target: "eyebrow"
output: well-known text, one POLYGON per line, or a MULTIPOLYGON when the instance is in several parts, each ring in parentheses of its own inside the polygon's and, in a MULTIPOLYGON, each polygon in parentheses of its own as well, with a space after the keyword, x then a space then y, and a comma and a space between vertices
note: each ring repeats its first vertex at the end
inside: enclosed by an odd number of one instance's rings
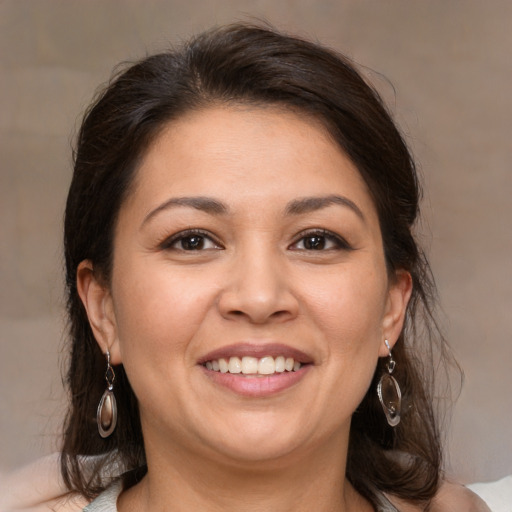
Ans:
POLYGON ((328 196, 312 197, 307 197, 291 201, 287 206, 285 212, 288 215, 298 215, 319 210, 335 204, 350 208, 363 222, 365 222, 365 218, 360 208, 352 201, 344 196, 336 195, 326 195, 328 196))
POLYGON ((184 206, 205 212, 214 215, 222 215, 228 213, 228 207, 223 203, 215 199, 207 197, 198 196, 196 197, 181 197, 169 199, 147 214, 142 223, 142 226, 162 211, 184 206))
MULTIPOLYGON (((361 220, 365 221, 365 217, 359 207, 352 201, 344 196, 336 195, 327 195, 329 196, 311 197, 307 197, 294 200, 288 203, 285 209, 285 215, 299 215, 319 210, 335 204, 350 208, 361 220)), ((223 203, 215 199, 208 197, 199 196, 195 197, 185 197, 171 198, 160 205, 147 214, 142 223, 144 225, 161 212, 170 209, 178 207, 188 207, 214 215, 224 215, 229 212, 229 208, 223 203)))

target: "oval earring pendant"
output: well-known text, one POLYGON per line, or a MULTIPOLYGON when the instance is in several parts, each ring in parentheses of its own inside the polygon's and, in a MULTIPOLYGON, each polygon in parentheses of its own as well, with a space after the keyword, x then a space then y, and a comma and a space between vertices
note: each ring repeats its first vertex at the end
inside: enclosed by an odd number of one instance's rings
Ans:
POLYGON ((401 391, 399 386, 394 377, 388 374, 383 374, 378 384, 377 389, 378 397, 386 417, 388 424, 393 427, 400 423, 401 403, 401 391))
POLYGON ((97 422, 99 434, 103 438, 110 436, 116 427, 117 419, 117 406, 115 397, 113 391, 107 388, 104 393, 99 403, 97 411, 97 422))

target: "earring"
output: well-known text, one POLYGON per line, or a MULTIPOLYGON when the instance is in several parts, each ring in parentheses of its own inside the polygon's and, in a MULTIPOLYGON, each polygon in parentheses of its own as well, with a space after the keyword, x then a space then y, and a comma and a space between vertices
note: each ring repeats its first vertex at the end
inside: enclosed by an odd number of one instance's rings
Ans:
POLYGON ((97 424, 99 433, 102 438, 106 438, 110 436, 116 427, 117 419, 117 406, 115 397, 113 391, 113 385, 115 378, 115 374, 110 362, 110 354, 108 349, 106 353, 107 359, 107 369, 105 374, 105 378, 107 383, 107 388, 102 396, 97 409, 97 424))
POLYGON ((391 349, 388 340, 385 340, 385 344, 388 349, 389 355, 389 359, 386 366, 388 373, 384 373, 379 380, 377 387, 377 391, 378 397, 386 417, 388 424, 393 427, 397 426, 400 422, 401 404, 401 390, 396 380, 392 375, 396 365, 396 363, 392 356, 391 349))

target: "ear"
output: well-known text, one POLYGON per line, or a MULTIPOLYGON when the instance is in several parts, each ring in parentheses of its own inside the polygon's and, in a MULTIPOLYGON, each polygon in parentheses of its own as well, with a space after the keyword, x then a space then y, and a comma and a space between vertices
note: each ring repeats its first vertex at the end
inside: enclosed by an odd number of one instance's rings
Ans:
POLYGON ((111 292, 108 286, 103 283, 95 272, 91 260, 84 260, 78 265, 77 274, 77 287, 78 293, 87 312, 89 322, 95 338, 99 346, 103 353, 110 352, 112 365, 116 365, 122 362, 117 332, 117 328, 111 292))
MULTIPOLYGON (((383 338, 387 340, 392 348, 395 344, 403 328, 407 306, 412 292, 412 278, 409 272, 402 270, 398 270, 390 283, 389 287, 385 313, 382 326, 383 334, 383 338)), ((389 355, 388 350, 383 341, 380 346, 379 357, 385 357, 389 355)))

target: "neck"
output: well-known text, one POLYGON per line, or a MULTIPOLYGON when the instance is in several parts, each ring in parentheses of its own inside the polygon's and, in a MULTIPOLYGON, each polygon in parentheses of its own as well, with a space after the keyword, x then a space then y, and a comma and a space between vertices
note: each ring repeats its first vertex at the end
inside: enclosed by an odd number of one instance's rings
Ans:
POLYGON ((372 512, 373 508, 352 487, 345 477, 347 442, 343 437, 322 448, 316 447, 308 453, 293 453, 271 461, 220 461, 216 458, 184 450, 177 445, 164 452, 160 449, 152 449, 151 443, 147 443, 146 448, 148 464, 148 473, 141 482, 125 492, 119 498, 118 507, 121 512, 146 510, 163 511, 168 510, 171 503, 173 512, 188 512, 200 510, 207 512, 253 512, 265 510, 276 512, 309 512, 313 510, 320 512, 372 512))

